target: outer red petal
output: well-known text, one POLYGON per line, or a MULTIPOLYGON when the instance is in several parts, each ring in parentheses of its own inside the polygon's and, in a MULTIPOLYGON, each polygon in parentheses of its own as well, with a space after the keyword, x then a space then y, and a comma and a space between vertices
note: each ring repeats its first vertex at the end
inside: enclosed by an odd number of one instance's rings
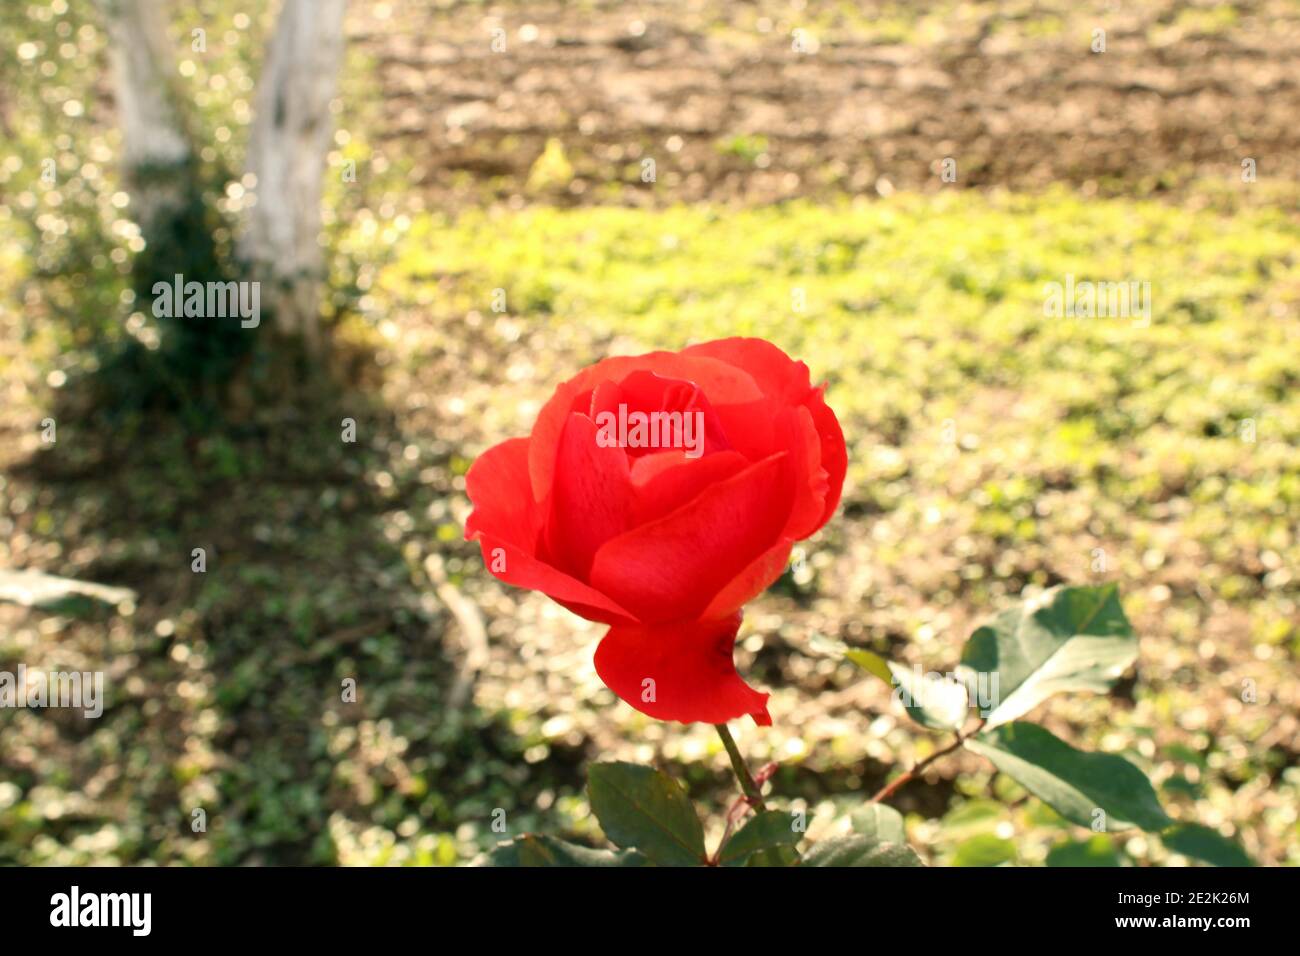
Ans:
POLYGON ((831 518, 840 500, 848 461, 846 444, 841 427, 834 413, 824 401, 825 384, 816 389, 806 403, 821 440, 821 464, 827 475, 827 489, 822 517, 816 527, 805 533, 810 534, 831 518))
POLYGON ((757 556, 767 551, 780 536, 790 513, 791 490, 784 452, 755 464, 727 480, 712 485, 686 505, 659 520, 636 527, 605 543, 596 554, 589 580, 593 586, 633 612, 640 621, 653 622, 695 619, 716 595, 757 556))
POLYGON ((480 533, 490 533, 532 553, 540 523, 531 489, 528 472, 528 438, 514 438, 496 445, 481 454, 475 461, 466 475, 466 490, 474 508, 466 522, 465 539, 472 540, 480 533))
POLYGON ((615 601, 586 584, 502 539, 481 533, 478 537, 485 565, 491 573, 501 581, 522 588, 540 591, 584 618, 605 623, 635 620, 634 616, 615 601))
MULTIPOLYGON (((811 387, 810 372, 804 363, 793 359, 771 342, 758 338, 732 337, 691 346, 683 350, 681 354, 691 356, 703 356, 723 361, 745 370, 761 389, 765 396, 782 400, 787 404, 800 403, 811 387)), ((719 404, 721 400, 714 398, 714 403, 719 404)))
POLYGON ((749 713, 760 726, 772 724, 766 704, 769 695, 753 690, 737 675, 733 660, 734 641, 742 618, 738 612, 724 619, 655 626, 633 625, 613 625, 596 650, 594 664, 603 682, 630 706, 656 719, 690 722, 724 723, 749 713))
POLYGON ((466 539, 479 541, 485 565, 490 573, 506 583, 543 592, 581 616, 606 623, 629 620, 634 617, 614 601, 579 580, 539 559, 535 552, 539 528, 538 509, 532 500, 527 471, 527 439, 513 439, 493 447, 478 457, 466 477, 467 490, 475 507, 466 523, 466 539))
POLYGON ((791 538, 783 537, 738 572, 713 598, 700 617, 711 619, 737 611, 747 602, 764 591, 784 573, 794 542, 791 538))
POLYGON ((777 428, 782 445, 790 451, 789 461, 793 476, 794 499, 785 533, 795 541, 808 536, 821 526, 825 500, 828 490, 827 476, 821 462, 822 446, 813 418, 805 406, 797 406, 786 410, 779 416, 777 428))

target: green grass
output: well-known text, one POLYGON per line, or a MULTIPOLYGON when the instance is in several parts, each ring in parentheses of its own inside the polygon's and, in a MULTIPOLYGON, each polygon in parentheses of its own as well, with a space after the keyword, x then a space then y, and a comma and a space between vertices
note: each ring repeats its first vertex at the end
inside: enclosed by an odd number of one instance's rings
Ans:
MULTIPOLYGON (((856 477, 871 478, 868 449, 900 430, 938 434, 945 418, 967 427, 969 403, 1000 389, 1014 396, 1028 422, 985 420, 979 426, 1034 441, 1034 469, 1102 483, 1122 494, 1125 468, 1110 468, 1127 451, 1166 469, 1164 481, 1202 480, 1211 472, 1244 482, 1254 476, 1269 480, 1273 499, 1294 506, 1300 407, 1294 399, 1296 307, 1300 299, 1300 227, 1278 210, 1193 211, 1152 202, 1084 201, 1065 194, 1012 198, 958 194, 823 206, 803 204, 752 210, 681 208, 657 212, 600 208, 469 215, 450 223, 431 217, 417 220, 378 289, 398 303, 415 299, 431 274, 455 276, 446 311, 489 309, 493 289, 504 288, 509 313, 552 328, 570 325, 660 348, 730 334, 772 338, 831 382, 838 410, 860 425, 856 477), (1122 318, 1054 318, 1044 315, 1045 285, 1074 280, 1151 282, 1153 309, 1150 323, 1122 318), (1256 422, 1255 447, 1239 440, 1240 422, 1256 422)), ((1242 504, 1265 504, 1241 488, 1242 504)))

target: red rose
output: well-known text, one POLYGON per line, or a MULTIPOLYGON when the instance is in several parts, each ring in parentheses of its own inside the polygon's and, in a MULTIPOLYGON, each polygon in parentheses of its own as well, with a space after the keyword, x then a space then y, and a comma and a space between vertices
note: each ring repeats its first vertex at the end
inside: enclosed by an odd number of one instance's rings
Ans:
POLYGON ((541 411, 529 437, 509 440, 482 453, 466 476, 473 507, 465 537, 479 540, 488 570, 506 583, 542 591, 584 618, 611 625, 595 653, 595 668, 606 685, 631 706, 657 719, 719 723, 750 713, 759 724, 770 724, 765 694, 751 689, 737 675, 731 655, 744 604, 781 576, 794 543, 821 528, 838 504, 847 461, 844 439, 836 417, 810 382, 808 368, 761 339, 731 338, 668 352, 606 359, 563 383, 541 411))

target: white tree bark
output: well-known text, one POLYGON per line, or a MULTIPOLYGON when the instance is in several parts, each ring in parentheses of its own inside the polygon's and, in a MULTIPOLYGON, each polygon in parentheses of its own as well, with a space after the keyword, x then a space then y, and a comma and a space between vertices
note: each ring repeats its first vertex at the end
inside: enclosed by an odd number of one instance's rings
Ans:
POLYGON ((183 173, 191 160, 191 149, 173 94, 175 71, 166 33, 166 21, 161 0, 100 0, 111 39, 109 46, 113 88, 123 136, 123 174, 130 191, 132 215, 147 237, 158 218, 173 212, 185 199, 183 173))
POLYGON ((324 162, 333 126, 329 105, 334 95, 343 49, 343 22, 346 0, 284 0, 258 83, 255 121, 251 132, 247 168, 255 179, 251 189, 254 200, 239 250, 262 283, 262 301, 272 308, 279 331, 301 337, 311 351, 319 349, 320 284, 324 277, 323 257, 319 240, 324 162))

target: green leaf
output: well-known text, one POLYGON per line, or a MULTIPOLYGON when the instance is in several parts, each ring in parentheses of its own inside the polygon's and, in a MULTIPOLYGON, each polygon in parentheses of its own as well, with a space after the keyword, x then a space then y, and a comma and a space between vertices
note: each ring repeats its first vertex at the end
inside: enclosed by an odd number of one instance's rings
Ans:
POLYGON ((529 834, 499 845, 485 855, 476 865, 495 867, 639 867, 648 865, 649 860, 632 850, 615 851, 589 848, 569 843, 550 836, 529 834))
POLYGON ((1054 845, 1047 854, 1046 865, 1050 867, 1119 867, 1123 865, 1123 859, 1109 838, 1102 834, 1096 834, 1085 840, 1068 840, 1054 845))
POLYGON ((672 778, 652 768, 624 762, 596 763, 589 771, 589 795, 592 808, 608 838, 619 847, 638 850, 656 864, 666 866, 702 866, 706 858, 702 826, 685 792, 672 778))
POLYGON ((1166 793, 1187 798, 1194 800, 1202 795, 1203 789, 1202 784, 1194 783, 1182 774, 1174 774, 1162 781, 1161 790, 1166 793))
POLYGON ((969 711, 969 700, 965 686, 958 682, 933 675, 924 674, 900 664, 886 660, 869 651, 858 649, 845 650, 846 657, 893 688, 895 697, 902 703, 910 717, 924 727, 941 730, 957 730, 964 724, 969 711))
POLYGON ((863 669, 877 677, 888 685, 892 685, 893 678, 888 664, 884 659, 872 652, 862 649, 849 649, 844 652, 845 657, 863 669))
POLYGON ((1177 853, 1203 861, 1219 867, 1251 867, 1256 865, 1254 860, 1233 841, 1223 836, 1214 829, 1195 823, 1181 823, 1163 831, 1159 836, 1165 846, 1177 853))
POLYGON ((852 812, 850 819, 853 829, 856 833, 883 842, 906 844, 906 830, 903 816, 896 809, 880 803, 869 803, 852 812))
POLYGON ((746 865, 748 867, 788 867, 800 864, 801 858, 797 850, 790 846, 779 846, 758 850, 750 857, 746 865))
POLYGON ((1056 587, 1003 612, 974 632, 964 648, 959 673, 966 685, 983 691, 987 686, 993 706, 986 716, 989 728, 1018 718, 1056 692, 1081 690, 1105 692, 1137 657, 1137 642, 1121 606, 1115 584, 1096 587, 1056 587))
POLYGON ((861 834, 852 834, 845 836, 826 839, 817 843, 804 858, 802 865, 816 867, 916 867, 924 866, 914 850, 903 844, 883 842, 861 834))
POLYGON ((961 803, 946 813, 940 822, 943 832, 943 837, 950 842, 959 842, 968 837, 981 833, 993 833, 1004 823, 1010 822, 1010 812, 1004 804, 992 799, 975 798, 961 803))
POLYGON ((1118 755, 1078 751, 1039 726, 1024 722, 1016 722, 966 740, 966 746, 974 752, 986 757, 1002 772, 1008 775, 1071 822, 1087 827, 1092 827, 1097 809, 1104 811, 1106 831, 1124 829, 1135 825, 1149 831, 1160 831, 1171 822, 1161 807, 1154 790, 1142 771, 1118 755))
POLYGON ((761 811, 746 822, 723 846, 719 855, 719 862, 725 866, 745 866, 756 852, 781 847, 793 847, 799 840, 801 835, 793 829, 793 819, 791 815, 777 811, 761 811))
POLYGON ((1015 844, 1010 840, 999 837, 993 834, 985 833, 970 837, 958 845, 951 861, 951 865, 959 867, 989 867, 1014 862, 1016 858, 1015 844))

